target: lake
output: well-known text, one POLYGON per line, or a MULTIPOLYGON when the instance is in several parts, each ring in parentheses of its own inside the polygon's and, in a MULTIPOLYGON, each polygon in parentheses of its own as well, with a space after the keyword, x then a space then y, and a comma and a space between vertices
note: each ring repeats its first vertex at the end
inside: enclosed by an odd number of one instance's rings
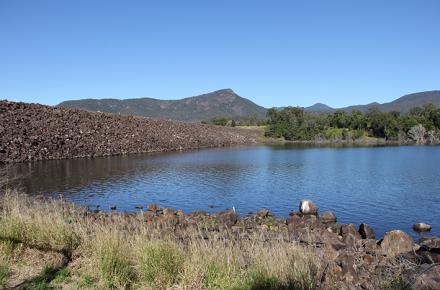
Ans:
POLYGON ((337 215, 338 222, 359 224, 363 222, 372 225, 378 236, 391 229, 402 229, 415 236, 410 229, 413 223, 422 221, 433 225, 432 234, 440 235, 440 146, 376 147, 322 147, 299 145, 276 145, 202 150, 198 151, 132 155, 102 158, 44 161, 18 165, 17 171, 25 176, 21 183, 27 193, 39 193, 56 196, 61 195, 72 202, 93 207, 99 204, 102 210, 108 210, 111 205, 116 205, 119 210, 136 211, 135 206, 139 204, 157 203, 161 206, 181 209, 187 212, 195 210, 217 211, 233 207, 242 215, 265 207, 278 216, 287 217, 292 210, 297 211, 300 199, 307 198, 313 200, 319 207, 320 212, 331 210, 337 215))

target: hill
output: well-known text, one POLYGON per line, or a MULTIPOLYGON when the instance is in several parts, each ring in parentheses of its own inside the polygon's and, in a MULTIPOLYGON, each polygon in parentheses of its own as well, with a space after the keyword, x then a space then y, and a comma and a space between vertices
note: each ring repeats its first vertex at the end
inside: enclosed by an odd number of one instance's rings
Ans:
POLYGON ((398 111, 402 113, 407 113, 411 108, 416 107, 421 107, 430 103, 440 107, 440 91, 436 90, 437 91, 428 91, 410 94, 401 97, 391 102, 381 104, 377 107, 382 111, 388 112, 391 111, 398 111))
MULTIPOLYGON (((429 91, 421 92, 405 95, 393 101, 386 103, 381 104, 376 102, 364 105, 357 105, 345 107, 340 109, 347 111, 360 110, 358 111, 367 112, 369 109, 376 108, 384 112, 397 111, 405 114, 409 112, 411 108, 416 107, 421 107, 427 104, 433 104, 440 108, 440 90, 435 90, 433 91, 429 91)), ((314 111, 310 109, 317 105, 321 108, 321 112, 331 112, 335 110, 323 104, 317 104, 311 107, 305 108, 306 111, 314 111)), ((318 110, 314 110, 315 112, 318 110)))
POLYGON ((307 112, 313 112, 317 113, 326 112, 331 112, 335 110, 335 109, 325 104, 321 103, 317 103, 311 106, 303 108, 307 112))
POLYGON ((132 115, 161 118, 185 121, 206 121, 217 117, 236 118, 245 118, 254 116, 258 119, 264 119, 267 112, 265 108, 257 105, 248 99, 243 98, 238 95, 231 89, 224 89, 201 95, 177 100, 162 100, 150 98, 127 99, 123 100, 113 99, 89 99, 65 101, 57 105, 60 107, 81 109, 91 111, 97 111, 113 113, 120 113, 126 115, 132 115))

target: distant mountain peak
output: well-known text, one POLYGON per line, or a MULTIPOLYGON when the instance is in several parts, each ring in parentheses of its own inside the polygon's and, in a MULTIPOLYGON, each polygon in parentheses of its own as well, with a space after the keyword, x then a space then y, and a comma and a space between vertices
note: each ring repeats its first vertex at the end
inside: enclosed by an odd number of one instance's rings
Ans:
POLYGON ((312 112, 327 112, 332 111, 335 109, 325 104, 321 103, 318 102, 311 106, 304 108, 305 111, 312 112))

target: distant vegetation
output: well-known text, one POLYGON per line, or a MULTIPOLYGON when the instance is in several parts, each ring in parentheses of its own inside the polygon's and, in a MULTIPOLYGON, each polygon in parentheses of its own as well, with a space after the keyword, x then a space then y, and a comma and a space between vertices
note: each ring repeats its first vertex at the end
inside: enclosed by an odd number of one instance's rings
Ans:
POLYGON ((423 107, 415 107, 410 110, 408 114, 403 115, 397 111, 387 112, 382 112, 374 108, 365 113, 356 110, 349 113, 340 109, 332 113, 328 113, 314 114, 305 112, 303 108, 289 107, 282 110, 273 109, 269 109, 267 115, 267 125, 266 136, 291 140, 307 141, 312 140, 330 140, 334 141, 347 140, 355 140, 364 137, 369 137, 384 138, 387 140, 401 142, 415 142, 420 144, 429 143, 438 143, 440 140, 440 109, 434 105, 430 104, 423 107))
POLYGON ((234 118, 236 119, 222 117, 214 118, 209 121, 209 124, 232 127, 241 126, 265 126, 267 121, 263 118, 258 118, 255 116, 250 116, 252 117, 244 118, 234 118))

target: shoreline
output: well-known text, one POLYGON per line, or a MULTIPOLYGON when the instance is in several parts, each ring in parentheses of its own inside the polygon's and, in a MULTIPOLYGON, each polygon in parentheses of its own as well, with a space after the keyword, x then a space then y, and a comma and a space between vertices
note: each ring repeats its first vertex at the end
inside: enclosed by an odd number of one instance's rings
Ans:
MULTIPOLYGON (((338 224, 336 216, 330 212, 319 213, 317 207, 310 201, 301 202, 298 212, 292 212, 288 219, 276 218, 265 208, 252 215, 240 216, 232 209, 211 213, 197 211, 186 214, 179 210, 158 207, 155 203, 148 205, 145 211, 134 213, 92 211, 63 200, 31 197, 15 192, 8 191, 0 199, 0 259, 3 241, 25 249, 39 249, 42 255, 58 255, 62 262, 58 270, 67 268, 74 282, 87 273, 95 285, 103 285, 110 281, 117 288, 131 289, 137 278, 133 277, 118 286, 121 281, 105 276, 106 272, 100 268, 102 262, 94 251, 107 251, 97 247, 118 241, 121 252, 110 252, 124 260, 129 268, 143 262, 138 260, 137 243, 146 241, 154 247, 169 245, 189 263, 167 280, 165 284, 156 284, 154 279, 146 284, 161 289, 174 285, 188 285, 178 277, 194 266, 194 259, 200 262, 207 253, 221 249, 213 261, 232 250, 235 254, 226 259, 236 259, 240 269, 237 273, 248 273, 233 283, 249 283, 254 286, 257 281, 251 269, 258 266, 271 282, 261 289, 289 289, 296 283, 304 283, 305 278, 308 282, 294 289, 358 289, 397 289, 408 287, 419 289, 435 289, 440 275, 440 238, 432 237, 416 242, 407 234, 400 230, 389 231, 380 240, 375 236, 374 229, 363 223, 359 228, 352 224, 338 224), (19 221, 22 228, 18 236, 14 229, 19 221), (99 271, 91 272, 87 265, 95 265, 99 271), (271 272, 274 267, 282 267, 275 273, 271 272), (247 252, 257 245, 256 252, 247 252), (292 254, 295 260, 285 260, 292 254), (280 253, 276 261, 270 260, 280 253), (284 280, 284 275, 289 275, 290 279, 284 280), (290 248, 295 254, 286 252, 290 248)), ((209 288, 203 275, 200 281, 204 286, 196 289, 223 289, 231 286, 226 284, 219 288, 209 288)), ((231 265, 223 265, 218 270, 232 271, 231 265)), ((206 272, 206 265, 196 271, 206 272)), ((228 277, 228 283, 236 278, 228 277)), ((10 262, 16 256, 10 256, 10 262)), ((255 289, 245 287, 239 289, 255 289)), ((16 271, 21 271, 11 266, 16 271)))

